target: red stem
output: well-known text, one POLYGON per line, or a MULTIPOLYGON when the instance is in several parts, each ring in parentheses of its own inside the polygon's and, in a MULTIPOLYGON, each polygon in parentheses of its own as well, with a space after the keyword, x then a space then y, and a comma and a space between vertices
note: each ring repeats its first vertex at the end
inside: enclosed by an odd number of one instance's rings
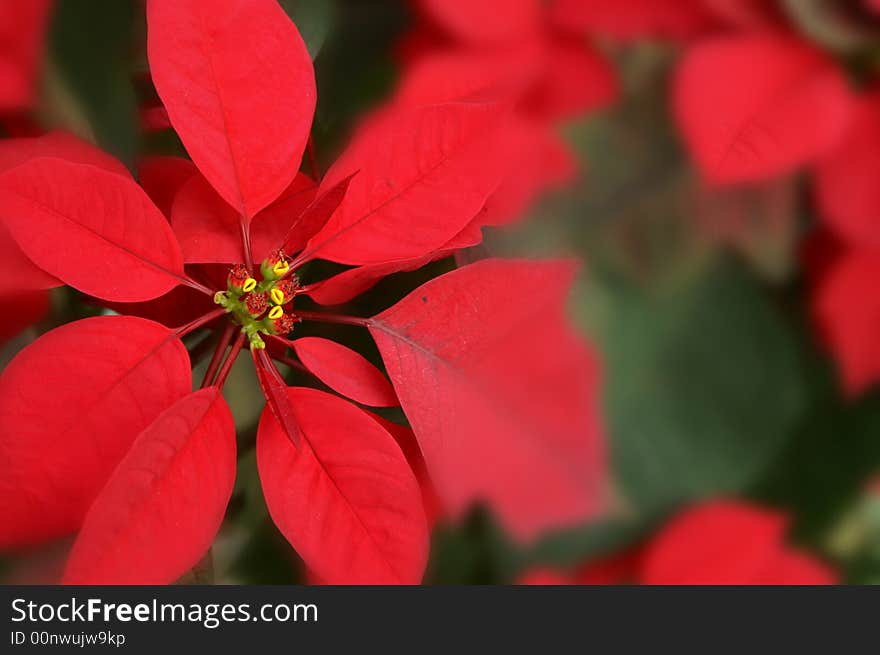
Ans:
POLYGON ((211 322, 222 316, 226 313, 225 309, 219 308, 208 313, 175 330, 176 335, 181 338, 211 322))
POLYGON ((203 389, 210 386, 219 368, 225 354, 232 340, 235 327, 233 323, 228 323, 219 337, 213 356, 210 361, 200 388, 203 389))
POLYGON ((231 371, 233 364, 242 350, 245 342, 245 335, 241 332, 233 344, 227 359, 224 362, 217 376, 214 386, 222 389, 231 371))
POLYGON ((265 351, 263 351, 258 355, 265 371, 272 376, 275 381, 283 387, 288 385, 281 374, 271 361, 271 359, 265 351))
POLYGON ((303 311, 295 311, 296 317, 303 320, 310 320, 320 322, 343 324, 353 325, 363 327, 370 327, 373 323, 372 319, 368 318, 356 317, 319 312, 303 311))
POLYGON ((206 295, 213 297, 214 293, 211 289, 189 277, 185 277, 183 280, 183 284, 206 295))

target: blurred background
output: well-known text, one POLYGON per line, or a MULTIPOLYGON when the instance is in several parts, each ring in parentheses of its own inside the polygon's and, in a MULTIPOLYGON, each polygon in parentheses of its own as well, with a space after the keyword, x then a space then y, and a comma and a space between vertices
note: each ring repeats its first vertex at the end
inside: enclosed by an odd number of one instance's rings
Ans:
MULTIPOLYGON (((589 55, 591 63, 547 58, 546 120, 577 165, 529 199, 515 224, 486 231, 486 244, 468 256, 574 256, 584 261, 570 311, 603 359, 602 402, 611 457, 612 505, 606 517, 525 546, 513 544, 487 512, 477 510, 461 525, 436 527, 427 583, 594 582, 677 581, 663 572, 676 557, 704 568, 683 580, 878 583, 880 573, 880 402, 869 360, 880 344, 880 295, 870 276, 845 287, 835 267, 861 245, 835 234, 816 199, 814 167, 840 143, 731 183, 710 183, 671 91, 681 62, 711 41, 773 32, 816 51, 844 80, 857 104, 880 72, 880 12, 870 0, 562 2, 539 3, 533 28, 589 55), (759 575, 730 578, 729 573, 761 543, 779 556, 759 575), (784 554, 808 553, 812 568, 801 576, 784 554)), ((0 134, 11 139, 61 127, 89 139, 131 166, 149 154, 186 154, 164 116, 147 71, 143 4, 136 0, 0 0, 0 134)), ((314 129, 319 165, 326 170, 364 113, 390 99, 418 63, 445 53, 508 52, 502 33, 514 16, 498 1, 487 25, 502 34, 473 38, 433 3, 401 0, 280 0, 299 28, 315 61, 319 100, 314 129)), ((242 462, 228 521, 214 549, 217 581, 228 583, 290 583, 302 581, 301 565, 267 515, 252 454, 242 462)), ((50 327, 102 311, 63 288, 47 296, 2 297, 0 366, 50 327)), ((354 302, 351 311, 366 315, 389 306, 422 282, 456 265, 450 258, 415 272, 394 275, 354 302)), ((263 402, 248 361, 240 361, 226 389, 241 435, 253 435, 263 402)), ((0 561, 3 581, 50 581, 61 567, 68 542, 0 561)), ((846 174, 880 176, 880 127, 862 137, 864 170, 846 174)), ((749 96, 749 77, 733 79, 722 67, 717 76, 749 96)), ((360 338, 339 328, 342 341, 360 338)), ((535 168, 551 166, 537 157, 535 168)))

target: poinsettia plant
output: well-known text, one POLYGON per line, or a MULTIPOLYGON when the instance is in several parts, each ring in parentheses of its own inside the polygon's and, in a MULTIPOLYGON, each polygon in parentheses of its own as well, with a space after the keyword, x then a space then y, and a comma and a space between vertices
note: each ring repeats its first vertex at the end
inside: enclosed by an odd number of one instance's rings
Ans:
POLYGON ((522 126, 506 96, 393 102, 367 117, 342 155, 320 179, 300 172, 318 98, 312 61, 296 26, 274 0, 147 0, 149 73, 169 119, 192 161, 158 158, 142 166, 139 185, 121 162, 84 142, 60 133, 5 141, 0 150, 0 238, 5 239, 4 284, 21 293, 67 285, 114 311, 59 326, 23 349, 0 376, 0 547, 8 550, 75 533, 63 580, 68 583, 171 583, 206 555, 223 521, 236 477, 237 446, 234 420, 222 392, 238 355, 249 351, 266 404, 255 441, 259 473, 270 516, 317 581, 332 583, 419 583, 426 567, 430 523, 438 512, 456 518, 477 502, 486 502, 509 532, 522 540, 593 517, 605 503, 604 452, 597 406, 598 361, 567 321, 564 302, 576 268, 570 262, 485 259, 432 279, 383 312, 368 317, 337 313, 332 306, 359 294, 390 273, 413 269, 480 242, 488 202, 511 174, 510 160, 523 147, 522 126), (296 337, 303 322, 365 329, 375 342, 388 375, 347 346, 320 336, 296 337), (210 331, 214 350, 203 379, 193 384, 191 357, 182 339, 210 331), (275 363, 296 367, 319 381, 318 387, 289 387, 275 363), (316 259, 347 266, 337 275, 305 282, 316 259), (388 421, 367 408, 401 406, 409 426, 388 421))
POLYGON ((816 584, 878 580, 877 478, 880 467, 877 193, 880 24, 875 2, 714 0, 93 0, 0 1, 0 578, 4 582, 197 582, 655 584, 816 584))

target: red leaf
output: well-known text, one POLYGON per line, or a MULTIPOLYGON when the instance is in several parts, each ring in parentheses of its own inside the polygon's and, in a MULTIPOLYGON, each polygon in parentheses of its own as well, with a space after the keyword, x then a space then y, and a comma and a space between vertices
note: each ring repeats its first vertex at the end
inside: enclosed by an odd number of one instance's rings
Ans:
POLYGON ((855 245, 880 246, 880 187, 877 183, 877 177, 880 170, 880 90, 876 90, 858 101, 856 113, 848 131, 837 148, 820 160, 816 168, 816 197, 821 216, 835 232, 855 245))
POLYGON ((541 27, 540 4, 539 0, 420 0, 420 6, 438 23, 452 34, 466 41, 482 44, 516 41, 528 36, 541 27))
POLYGON ((91 507, 71 552, 63 579, 63 584, 170 584, 192 568, 209 548, 221 524, 234 484, 236 464, 235 428, 231 413, 219 390, 211 387, 187 396, 165 411, 138 436, 91 507))
POLYGON ((648 37, 657 37, 671 39, 681 39, 693 37, 714 26, 714 16, 704 5, 704 0, 555 0, 552 6, 553 20, 559 26, 578 33, 613 37, 625 41, 630 41, 648 37))
POLYGON ((318 578, 329 584, 415 584, 421 580, 427 558, 428 536, 418 483, 393 437, 363 411, 341 399, 312 389, 289 388, 289 398, 305 437, 302 449, 294 448, 270 412, 264 412, 258 431, 257 461, 268 507, 274 522, 318 578))
POLYGON ((316 197, 294 220, 285 237, 283 247, 284 252, 290 254, 301 251, 311 237, 319 232, 344 200, 355 173, 349 176, 316 197))
POLYGON ((172 206, 177 193, 192 176, 198 173, 198 170, 190 160, 179 157, 169 156, 153 156, 142 159, 138 164, 138 174, 140 185, 166 217, 170 219, 172 206))
POLYGON ((396 273, 414 271, 434 261, 450 256, 458 249, 477 245, 482 239, 480 224, 488 215, 484 211, 461 232, 442 248, 425 256, 357 267, 343 272, 314 285, 307 293, 314 301, 324 305, 332 305, 344 303, 369 289, 385 277, 396 273))
POLYGON ((328 173, 321 188, 330 188, 356 171, 343 202, 325 226, 306 246, 305 254, 348 264, 373 264, 422 256, 441 248, 476 216, 489 196, 499 185, 513 146, 504 128, 508 122, 504 110, 497 106, 459 103, 421 107, 399 107, 374 117, 328 173))
POLYGON ((782 553, 777 553, 773 560, 764 570, 754 584, 763 586, 778 585, 834 585, 839 584, 839 577, 835 571, 812 555, 789 549, 785 549, 782 553))
POLYGON ((52 5, 51 0, 30 0, 26 2, 7 1, 0 3, 0 111, 27 109, 32 105, 36 91, 36 84, 44 49, 45 33, 52 5))
POLYGON ((275 0, 147 0, 148 52, 153 80, 171 121, 193 161, 222 197, 240 214, 250 219, 280 196, 296 176, 310 131, 316 100, 314 73, 310 57, 298 30, 275 0))
POLYGON ((759 180, 789 172, 824 155, 840 139, 851 115, 852 98, 843 75, 832 60, 798 40, 773 33, 715 39, 696 46, 688 53, 678 70, 674 93, 675 109, 679 126, 703 175, 714 184, 759 180))
POLYGON ((705 585, 734 584, 833 584, 836 577, 830 569, 786 546, 783 540, 788 521, 783 514, 730 501, 710 501, 682 513, 667 524, 648 546, 644 554, 640 581, 645 584, 705 585))
POLYGON ((564 318, 565 295, 574 275, 569 263, 486 260, 432 280, 372 320, 371 329, 403 408, 417 437, 440 498, 454 515, 459 515, 477 500, 487 501, 514 535, 528 539, 543 529, 574 523, 592 516, 603 505, 604 451, 597 405, 598 368, 595 359, 564 318))
POLYGON ((0 175, 0 212, 7 228, 24 253, 40 268, 85 293, 111 301, 132 302, 148 300, 167 293, 184 279, 183 263, 178 244, 166 220, 141 189, 131 180, 95 167, 51 158, 37 158, 0 175))
MULTIPOLYGON (((128 170, 120 162, 86 142, 65 132, 55 131, 37 138, 11 139, 0 141, 0 172, 6 171, 37 157, 56 157, 78 163, 94 165, 127 177, 129 176, 128 170)), ((37 266, 23 253, 4 225, 0 224, 0 293, 15 293, 24 290, 40 290, 62 286, 62 282, 37 266)))
MULTIPOLYGON (((222 199, 202 176, 198 175, 188 181, 179 192, 173 206, 172 215, 172 224, 187 263, 218 263, 229 264, 244 261, 239 222, 239 214, 222 199)), ((313 200, 316 188, 315 183, 307 176, 300 174, 277 201, 255 216, 252 223, 251 234, 253 256, 258 263, 266 258, 270 252, 280 248, 293 222, 313 200)))
POLYGON ((165 327, 142 319, 127 317, 98 317, 66 325, 48 333, 19 353, 0 377, 0 516, 0 547, 22 546, 76 531, 89 506, 139 433, 159 414, 191 390, 190 360, 181 341, 165 327))
POLYGON ((4 316, 0 324, 0 345, 21 332, 26 328, 44 318, 49 311, 49 294, 44 291, 28 291, 5 295, 0 295, 0 315, 4 316))
POLYGON ((361 404, 376 407, 391 407, 399 404, 388 380, 377 368, 361 355, 336 342, 316 337, 304 337, 289 343, 305 367, 331 388, 341 394, 361 404))
POLYGON ((839 367, 844 388, 850 394, 858 394, 880 379, 880 340, 876 337, 880 331, 880 300, 876 291, 880 281, 880 256, 873 250, 851 251, 828 268, 820 285, 814 294, 812 308, 815 319, 839 367))
POLYGON ((345 303, 371 288, 381 280, 389 275, 400 272, 416 270, 433 260, 433 254, 425 257, 412 260, 395 261, 384 264, 380 264, 356 267, 345 271, 316 284, 307 291, 307 295, 316 302, 323 305, 335 305, 345 303))

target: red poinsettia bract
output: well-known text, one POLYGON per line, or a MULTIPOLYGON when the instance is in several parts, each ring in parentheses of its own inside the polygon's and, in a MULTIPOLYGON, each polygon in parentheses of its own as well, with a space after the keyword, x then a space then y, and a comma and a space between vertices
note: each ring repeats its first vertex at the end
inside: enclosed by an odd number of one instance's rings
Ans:
POLYGON ((394 102, 412 105, 458 101, 504 102, 513 108, 507 129, 506 179, 486 203, 481 223, 491 225, 512 221, 541 193, 569 182, 576 170, 574 159, 556 131, 560 123, 610 105, 618 95, 615 71, 598 49, 577 35, 556 28, 549 19, 549 8, 537 0, 448 2, 432 0, 412 0, 418 19, 414 29, 405 36, 397 49, 403 70, 394 102))
POLYGON ((831 568, 816 558, 786 544, 785 537, 789 520, 783 513, 732 500, 714 500, 686 509, 667 523, 645 544, 598 561, 591 561, 570 574, 543 568, 529 571, 519 580, 523 584, 619 584, 678 585, 815 585, 836 584, 837 576, 831 568))
POLYGON ((478 242, 488 200, 506 179, 508 109, 503 103, 474 101, 396 104, 370 118, 320 184, 299 173, 317 95, 311 61, 296 28, 274 0, 147 0, 148 51, 152 77, 172 124, 196 166, 170 157, 143 162, 140 187, 118 162, 81 142, 57 135, 4 144, 0 161, 0 221, 15 254, 3 279, 22 291, 66 284, 125 314, 84 319, 53 330, 19 353, 0 379, 0 548, 18 547, 79 531, 63 579, 70 583, 169 583, 190 569, 209 548, 222 522, 235 477, 236 440, 230 411, 220 392, 238 354, 249 348, 268 404, 257 434, 257 462, 270 515, 317 579, 330 583, 417 583, 427 560, 429 479, 445 511, 455 516, 477 501, 487 502, 514 535, 529 539, 542 530, 584 520, 601 508, 604 455, 596 404, 597 362, 566 321, 563 304, 575 269, 570 263, 484 260, 434 279, 385 312, 369 318, 298 309, 300 295, 351 297, 380 277, 478 242), (300 321, 344 323, 367 329, 377 343, 391 381, 359 354, 324 338, 288 339, 300 321), (207 327, 217 329, 218 345, 199 390, 193 393, 190 359, 181 337, 207 327), (316 257, 354 266, 335 278, 303 288, 295 271, 316 257), (287 387, 272 358, 309 371, 332 391, 287 387), (389 423, 345 399, 371 406, 401 405, 413 429, 389 423), (141 316, 187 317, 176 330, 141 316), (218 263, 230 273, 220 289, 210 273, 218 263))
POLYGON ((877 301, 875 289, 880 279, 880 197, 875 181, 880 159, 880 92, 876 88, 859 99, 851 126, 837 147, 820 160, 816 168, 815 183, 816 204, 827 230, 837 242, 835 254, 816 276, 813 309, 819 327, 839 365, 844 389, 851 393, 860 393, 880 379, 880 354, 876 337, 880 324, 880 305, 877 301))

